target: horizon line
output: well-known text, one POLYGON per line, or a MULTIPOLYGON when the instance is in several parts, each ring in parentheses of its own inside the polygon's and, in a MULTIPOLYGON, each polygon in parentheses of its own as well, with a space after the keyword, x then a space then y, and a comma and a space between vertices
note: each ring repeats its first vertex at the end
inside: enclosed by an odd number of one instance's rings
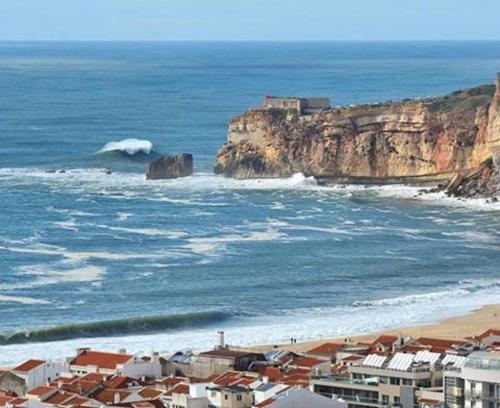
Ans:
POLYGON ((443 43, 464 42, 500 42, 500 38, 496 39, 314 39, 300 40, 272 39, 268 40, 256 39, 239 39, 235 40, 229 39, 0 39, 1 43, 18 43, 22 42, 39 43, 77 43, 81 42, 102 43, 378 43, 386 42, 389 43, 406 43, 404 42, 424 43, 439 42, 443 43))

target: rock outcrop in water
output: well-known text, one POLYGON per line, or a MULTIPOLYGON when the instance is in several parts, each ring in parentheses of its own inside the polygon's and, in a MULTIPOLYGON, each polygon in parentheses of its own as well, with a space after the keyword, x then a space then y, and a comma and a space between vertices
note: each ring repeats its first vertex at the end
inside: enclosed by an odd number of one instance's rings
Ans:
POLYGON ((443 97, 330 109, 307 115, 284 109, 252 109, 231 120, 228 135, 228 142, 218 151, 216 172, 233 178, 287 177, 298 172, 313 176, 324 182, 358 183, 413 183, 449 181, 459 172, 464 178, 478 170, 481 165, 491 158, 496 147, 500 146, 500 75, 495 85, 485 85, 452 93, 443 97))
POLYGON ((193 174, 193 158, 191 154, 185 153, 178 155, 174 155, 164 156, 150 163, 146 176, 147 179, 170 179, 189 176, 193 174))

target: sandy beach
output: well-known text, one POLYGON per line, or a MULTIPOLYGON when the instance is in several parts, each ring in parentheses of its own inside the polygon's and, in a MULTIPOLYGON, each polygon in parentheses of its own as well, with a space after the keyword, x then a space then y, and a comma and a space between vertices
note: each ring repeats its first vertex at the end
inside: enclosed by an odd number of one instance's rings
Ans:
MULTIPOLYGON (((288 350, 298 352, 305 352, 326 342, 343 342, 347 340, 350 342, 365 341, 371 341, 381 334, 396 335, 400 334, 404 336, 419 337, 430 337, 448 339, 461 339, 479 334, 490 328, 500 328, 500 304, 490 304, 484 306, 465 315, 451 318, 435 323, 411 326, 392 329, 367 335, 351 336, 344 338, 326 338, 305 342, 293 344, 285 344, 279 345, 280 349, 288 350)), ((251 350, 260 351, 268 350, 274 346, 270 345, 262 345, 260 346, 252 347, 251 350)))

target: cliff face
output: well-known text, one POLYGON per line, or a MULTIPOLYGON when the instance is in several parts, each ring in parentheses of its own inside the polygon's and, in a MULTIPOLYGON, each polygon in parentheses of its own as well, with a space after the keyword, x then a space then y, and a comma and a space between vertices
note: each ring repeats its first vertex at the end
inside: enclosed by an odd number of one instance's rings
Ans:
POLYGON ((306 116, 279 109, 257 109, 248 111, 230 121, 227 143, 218 151, 216 172, 234 178, 283 177, 299 172, 325 180, 344 182, 406 182, 450 179, 456 172, 471 172, 491 156, 495 146, 500 146, 500 79, 496 85, 487 85, 456 92, 444 97, 430 99, 332 109, 306 116))

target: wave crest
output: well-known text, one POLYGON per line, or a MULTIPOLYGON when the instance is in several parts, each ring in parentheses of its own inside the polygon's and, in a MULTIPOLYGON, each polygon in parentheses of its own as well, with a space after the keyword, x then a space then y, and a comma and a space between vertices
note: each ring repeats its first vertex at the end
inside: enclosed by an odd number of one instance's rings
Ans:
POLYGON ((129 319, 124 319, 71 324, 57 326, 46 328, 8 333, 0 333, 0 345, 4 345, 37 342, 47 342, 80 338, 105 337, 116 335, 124 335, 141 333, 142 334, 158 332, 165 330, 199 327, 203 327, 223 321, 230 317, 228 313, 214 311, 210 312, 202 312, 172 315, 138 317, 129 319))
POLYGON ((143 139, 128 138, 118 141, 112 141, 105 144, 100 150, 95 153, 100 154, 114 152, 118 152, 125 153, 131 156, 138 154, 148 155, 152 152, 153 148, 153 144, 149 140, 143 139))

